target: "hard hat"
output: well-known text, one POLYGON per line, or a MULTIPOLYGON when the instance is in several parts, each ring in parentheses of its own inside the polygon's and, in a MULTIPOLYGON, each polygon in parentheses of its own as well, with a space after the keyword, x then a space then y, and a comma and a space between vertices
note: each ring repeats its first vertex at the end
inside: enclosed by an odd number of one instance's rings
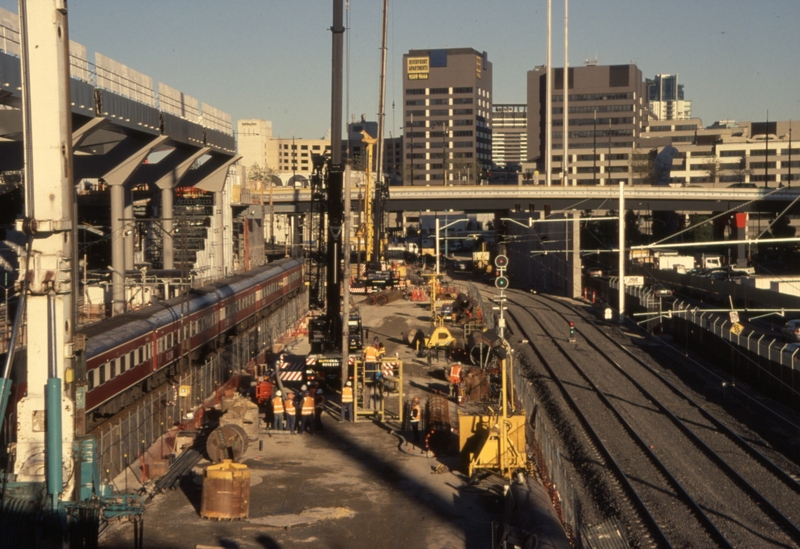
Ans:
POLYGON ((352 385, 351 381, 347 381, 346 384, 346 386, 350 387, 352 385))
POLYGON ((316 394, 323 394, 323 393, 322 389, 317 389, 316 394))
POLYGON ((307 384, 306 386, 305 384, 301 386, 301 390, 306 391, 307 389, 307 384))
POLYGON ((279 389, 276 393, 276 396, 282 396, 282 393, 279 389))

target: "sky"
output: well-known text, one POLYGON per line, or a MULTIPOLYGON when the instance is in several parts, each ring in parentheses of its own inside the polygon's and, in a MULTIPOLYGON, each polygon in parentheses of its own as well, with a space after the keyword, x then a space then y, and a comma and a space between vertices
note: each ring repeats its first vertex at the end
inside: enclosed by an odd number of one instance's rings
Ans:
MULTIPOLYGON (((274 137, 322 138, 329 129, 331 117, 332 0, 70 0, 69 5, 69 37, 85 46, 91 62, 96 51, 232 115, 233 122, 244 117, 271 120, 274 137)), ((646 79, 660 73, 678 74, 694 114, 705 126, 724 119, 759 121, 800 119, 800 0, 572 0, 569 4, 569 64, 576 67, 596 58, 601 65, 636 63, 646 79)), ((493 65, 493 103, 525 103, 527 71, 546 62, 546 0, 389 0, 389 30, 387 44, 386 137, 399 135, 402 124, 402 55, 410 50, 467 47, 486 52, 493 65)), ((382 0, 350 0, 345 50, 345 122, 364 113, 369 120, 377 120, 382 22, 382 0)), ((564 66, 564 0, 553 0, 553 66, 564 66)), ((0 0, 0 7, 17 13, 17 0, 0 0)))

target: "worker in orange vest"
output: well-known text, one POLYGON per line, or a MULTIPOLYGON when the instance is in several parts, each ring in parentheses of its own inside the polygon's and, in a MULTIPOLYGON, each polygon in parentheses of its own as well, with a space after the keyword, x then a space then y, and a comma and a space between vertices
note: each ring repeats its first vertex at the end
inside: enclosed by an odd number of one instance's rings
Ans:
POLYGON ((288 392, 283 402, 284 410, 286 415, 287 423, 287 429, 292 435, 296 434, 295 422, 296 414, 296 409, 294 403, 294 392, 288 392))
POLYGON ((278 431, 283 430, 283 425, 284 407, 282 395, 282 392, 279 390, 275 392, 275 396, 272 400, 273 414, 273 429, 278 431))
POLYGON ((462 366, 460 362, 455 362, 457 363, 452 364, 449 372, 450 394, 451 397, 458 397, 460 388, 460 384, 462 380, 462 366))
POLYGON ((354 416, 353 415, 354 395, 352 387, 352 382, 348 380, 342 390, 342 395, 341 399, 342 407, 342 419, 345 421, 353 421, 354 416))
POLYGON ((410 416, 410 424, 412 428, 413 435, 413 439, 412 443, 415 447, 419 447, 419 426, 421 418, 420 398, 417 396, 413 398, 410 416))
POLYGON ((306 393, 302 401, 301 416, 301 422, 299 432, 301 434, 305 433, 308 428, 310 434, 314 434, 314 424, 315 400, 313 395, 306 393))

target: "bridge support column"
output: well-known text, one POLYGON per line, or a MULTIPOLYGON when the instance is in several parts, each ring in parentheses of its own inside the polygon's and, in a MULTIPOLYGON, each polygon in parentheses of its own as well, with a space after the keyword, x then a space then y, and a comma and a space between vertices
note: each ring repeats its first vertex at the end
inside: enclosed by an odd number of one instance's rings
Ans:
POLYGON ((134 269, 134 248, 135 230, 133 200, 133 187, 129 185, 124 187, 125 191, 124 193, 123 230, 122 234, 123 240, 125 264, 125 271, 122 272, 127 275, 126 271, 134 269))
MULTIPOLYGON (((747 230, 748 214, 745 212, 734 214, 734 224, 736 231, 736 239, 741 241, 747 239, 747 230)), ((736 264, 737 267, 745 267, 749 266, 749 251, 745 243, 741 243, 737 245, 736 264)))
POLYGON ((125 288, 125 252, 123 242, 124 225, 123 221, 124 213, 124 201, 125 190, 123 185, 111 185, 110 190, 111 221, 112 275, 112 315, 118 315, 124 313, 126 309, 125 288))
POLYGON ((173 165, 170 170, 155 181, 155 186, 161 189, 161 211, 162 263, 163 269, 174 269, 174 244, 173 233, 174 227, 173 218, 174 200, 174 190, 197 160, 212 150, 208 147, 203 147, 190 154, 186 151, 185 156, 178 158, 179 163, 173 165))
POLYGON ((214 272, 214 276, 221 278, 224 274, 224 219, 223 214, 224 204, 222 191, 216 191, 214 194, 214 214, 213 218, 214 244, 214 259, 213 264, 214 272))
MULTIPOLYGON (((112 314, 117 315, 125 312, 125 289, 126 251, 124 240, 126 229, 126 191, 125 187, 135 172, 142 164, 144 160, 155 148, 168 139, 168 136, 158 136, 129 156, 115 168, 104 175, 103 180, 110 186, 111 204, 111 220, 112 266, 114 270, 112 274, 113 294, 112 314)), ((130 267, 133 268, 133 249, 131 238, 130 257, 130 267)), ((133 214, 132 203, 129 199, 130 205, 129 214, 132 220, 133 214)))

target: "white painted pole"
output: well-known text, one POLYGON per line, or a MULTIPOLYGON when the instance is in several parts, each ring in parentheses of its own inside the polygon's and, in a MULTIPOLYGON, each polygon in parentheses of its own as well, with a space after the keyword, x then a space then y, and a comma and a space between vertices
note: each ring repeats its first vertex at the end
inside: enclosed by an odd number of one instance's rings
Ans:
POLYGON ((552 74, 552 0, 548 0, 547 5, 547 41, 546 64, 546 113, 545 111, 546 124, 545 172, 546 186, 551 186, 552 182, 552 91, 553 87, 552 74))
POLYGON ((562 166, 562 181, 564 186, 569 186, 569 165, 568 146, 569 124, 568 120, 569 106, 569 73, 568 50, 568 0, 564 0, 564 47, 563 90, 563 143, 562 166))
POLYGON ((438 276, 440 272, 440 258, 439 260, 440 249, 439 240, 440 222, 438 215, 435 219, 435 243, 436 263, 435 261, 437 279, 438 281, 438 276))
POLYGON ((625 210, 624 187, 624 182, 620 179, 619 186, 619 261, 618 265, 619 277, 619 322, 624 322, 625 306, 625 289, 624 282, 625 270, 624 272, 626 250, 625 252, 625 210))

